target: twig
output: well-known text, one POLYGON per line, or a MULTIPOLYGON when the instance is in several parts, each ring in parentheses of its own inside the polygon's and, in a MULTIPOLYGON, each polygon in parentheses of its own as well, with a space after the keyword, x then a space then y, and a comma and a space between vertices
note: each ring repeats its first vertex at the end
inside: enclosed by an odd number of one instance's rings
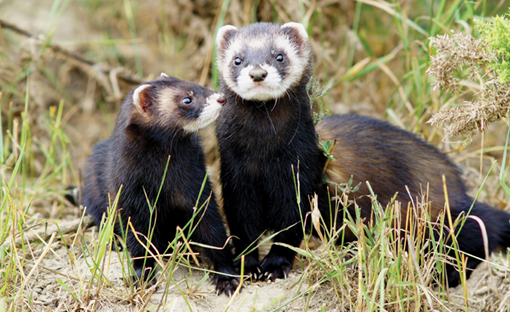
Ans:
MULTIPOLYGON (((14 245, 20 246, 22 243, 22 238, 26 241, 35 241, 36 239, 45 240, 49 238, 54 233, 60 233, 64 234, 72 232, 78 230, 81 226, 85 228, 93 224, 93 222, 90 216, 85 216, 84 218, 68 221, 59 222, 58 224, 53 223, 47 223, 47 226, 43 226, 42 228, 25 233, 22 237, 18 236, 14 241, 14 245)), ((3 247, 7 248, 11 247, 12 239, 8 237, 2 245, 3 247)))
MULTIPOLYGON (((57 45, 53 44, 49 44, 48 47, 53 51, 60 54, 77 61, 88 65, 94 67, 100 68, 101 71, 107 74, 109 74, 113 69, 107 66, 98 66, 99 64, 93 61, 86 58, 79 54, 63 48, 57 45)), ((0 28, 8 29, 20 35, 31 38, 37 38, 40 36, 27 31, 20 28, 15 25, 11 24, 0 19, 0 28)), ((129 84, 137 85, 143 82, 141 79, 128 75, 121 73, 117 73, 118 78, 129 84)))

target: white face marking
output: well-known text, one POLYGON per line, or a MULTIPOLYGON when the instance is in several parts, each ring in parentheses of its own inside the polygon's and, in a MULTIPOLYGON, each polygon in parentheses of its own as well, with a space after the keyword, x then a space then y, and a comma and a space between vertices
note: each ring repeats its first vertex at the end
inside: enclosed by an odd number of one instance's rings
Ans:
POLYGON ((225 25, 219 29, 216 35, 216 47, 220 47, 222 44, 224 40, 225 34, 231 31, 235 31, 238 29, 234 26, 230 25, 225 25))
POLYGON ((223 105, 217 101, 223 96, 221 93, 215 93, 207 98, 206 99, 206 103, 203 108, 201 112, 199 117, 186 125, 183 128, 185 131, 193 133, 207 126, 211 123, 216 120, 223 105))
POLYGON ((250 65, 242 69, 237 79, 237 83, 231 87, 233 91, 240 95, 243 99, 250 100, 265 101, 281 97, 285 92, 287 88, 283 86, 281 77, 276 68, 269 65, 265 64, 260 67, 267 71, 267 76, 263 81, 257 82, 253 81, 249 73, 255 67, 250 65))
MULTIPOLYGON (((287 23, 280 28, 292 28, 306 45, 299 46, 300 42, 295 42, 290 36, 283 34, 261 34, 256 37, 250 37, 248 40, 242 36, 233 36, 228 43, 224 44, 225 49, 222 53, 218 53, 218 68, 221 76, 228 87, 244 99, 251 100, 265 101, 279 98, 285 96, 288 89, 299 83, 305 70, 310 64, 310 51, 307 44, 308 40, 308 35, 303 25, 296 23, 287 23), (284 51, 286 60, 289 64, 286 68, 286 76, 283 78, 276 67, 266 64, 252 64, 242 69, 239 73, 237 77, 233 76, 231 70, 235 57, 239 55, 244 55, 246 50, 257 48, 258 49, 271 45, 275 47, 272 51, 268 49, 264 50, 264 53, 269 53, 275 58, 279 51, 284 51), (250 70, 257 65, 266 70, 268 74, 264 81, 258 82, 253 81, 249 75, 250 70)), ((217 44, 222 43, 224 38, 217 37, 217 44)), ((222 33, 236 29, 231 26, 222 33)))
POLYGON ((235 83, 232 76, 230 72, 230 66, 232 66, 231 62, 232 63, 236 54, 244 50, 244 46, 242 40, 236 40, 229 42, 228 48, 225 51, 224 57, 218 56, 218 69, 220 73, 223 77, 229 87, 235 83))
POLYGON ((308 39, 308 33, 307 33, 305 28, 302 24, 294 22, 288 22, 290 23, 286 23, 281 26, 282 30, 284 28, 292 28, 298 31, 299 34, 302 38, 307 39, 308 39))
POLYGON ((250 39, 246 44, 249 48, 260 48, 266 45, 267 43, 267 39, 261 37, 257 37, 257 38, 250 39))
POLYGON ((295 85, 299 83, 307 66, 309 66, 310 52, 304 53, 306 51, 302 51, 301 56, 299 52, 300 47, 299 47, 288 38, 285 38, 285 40, 279 40, 274 43, 280 49, 286 52, 286 57, 290 64, 287 68, 287 74, 285 78, 282 82, 280 87, 282 90, 282 96, 284 91, 295 85))

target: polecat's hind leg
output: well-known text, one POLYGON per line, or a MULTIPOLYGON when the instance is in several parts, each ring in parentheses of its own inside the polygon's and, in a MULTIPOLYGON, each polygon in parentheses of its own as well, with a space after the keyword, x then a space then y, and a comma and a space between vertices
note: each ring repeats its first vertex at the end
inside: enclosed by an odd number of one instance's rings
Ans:
POLYGON ((212 262, 216 273, 211 282, 216 285, 216 291, 218 295, 224 293, 229 296, 233 295, 239 285, 239 281, 233 264, 231 247, 228 243, 227 238, 226 231, 223 224, 223 221, 217 209, 216 205, 211 203, 209 207, 205 210, 203 217, 192 236, 193 240, 213 247, 204 249, 205 254, 212 262))
POLYGON ((142 283, 147 283, 145 287, 150 287, 156 284, 157 280, 155 277, 155 260, 151 257, 142 257, 141 259, 137 257, 138 258, 133 260, 133 267, 135 271, 135 276, 132 277, 134 282, 134 286, 140 288, 142 283))
MULTIPOLYGON (((245 276, 250 276, 256 279, 260 276, 261 271, 257 246, 257 242, 264 230, 264 220, 261 214, 263 204, 260 200, 265 197, 258 190, 243 180, 237 180, 233 183, 223 185, 223 207, 227 220, 235 251, 236 258, 245 253, 243 270, 241 270, 242 263, 241 258, 233 262, 238 274, 242 271, 245 276), (231 187, 235 184, 236 188, 231 187)), ((226 174, 234 170, 226 164, 222 164, 222 174, 226 174)))
MULTIPOLYGON (((146 288, 156 284, 157 280, 155 276, 156 270, 156 262, 152 255, 157 256, 160 252, 164 252, 168 243, 162 244, 164 240, 163 238, 158 239, 158 236, 152 235, 150 244, 145 237, 149 237, 147 227, 142 224, 138 224, 137 222, 133 222, 133 226, 139 233, 135 236, 131 229, 128 231, 126 239, 126 246, 130 254, 132 260, 133 268, 135 272, 135 276, 132 276, 133 283, 135 287, 141 287, 142 283, 146 283, 146 288), (150 252, 146 249, 150 247, 150 252), (139 238, 142 241, 138 241, 139 238)), ((126 284, 130 281, 126 280, 126 284)), ((137 221, 137 218, 132 219, 137 221)))

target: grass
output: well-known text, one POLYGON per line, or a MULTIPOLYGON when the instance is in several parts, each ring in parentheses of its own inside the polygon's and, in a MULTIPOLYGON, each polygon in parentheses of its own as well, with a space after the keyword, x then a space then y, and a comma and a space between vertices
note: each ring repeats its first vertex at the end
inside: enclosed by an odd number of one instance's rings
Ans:
MULTIPOLYGON (((475 17, 488 17, 506 12, 499 1, 430 0, 417 2, 360 0, 335 2, 262 0, 252 1, 227 0, 203 1, 200 6, 180 1, 141 2, 124 0, 120 3, 89 0, 65 1, 33 1, 30 10, 16 7, 16 3, 0 4, 0 19, 45 37, 29 39, 6 28, 0 29, 0 193, 0 311, 125 309, 138 310, 206 310, 206 300, 218 311, 252 310, 353 311, 419 311, 508 310, 510 305, 508 270, 510 259, 505 253, 492 256, 479 274, 454 290, 435 285, 442 277, 433 273, 448 261, 462 267, 462 258, 445 259, 444 239, 423 240, 432 230, 428 215, 417 214, 407 220, 408 232, 394 230, 395 216, 401 207, 396 203, 385 210, 374 200, 375 220, 370 226, 363 225, 357 216, 346 217, 343 225, 322 231, 323 239, 308 236, 297 251, 296 274, 287 280, 268 285, 246 283, 246 288, 232 299, 207 294, 210 272, 202 266, 197 270, 186 239, 188 229, 182 229, 171 244, 175 252, 160 257, 159 290, 152 288, 138 290, 124 285, 123 279, 133 275, 126 249, 111 251, 114 215, 99 229, 85 227, 89 222, 82 213, 64 200, 65 186, 80 184, 82 170, 93 145, 110 135, 122 97, 134 86, 127 77, 143 80, 158 76, 161 71, 214 88, 219 83, 214 58, 214 32, 225 24, 241 25, 257 21, 302 22, 309 31, 315 56, 315 75, 328 92, 315 88, 320 94, 317 103, 335 113, 352 112, 376 116, 418 134, 448 153, 451 158, 465 168, 465 177, 472 195, 499 208, 508 209, 506 151, 507 123, 492 124, 490 133, 474 137, 470 146, 444 138, 442 130, 426 124, 431 115, 446 107, 472 99, 477 90, 469 85, 459 94, 432 90, 432 78, 426 74, 432 53, 429 37, 455 31, 470 35, 475 17), (341 239, 345 227, 355 233, 358 240, 344 246, 333 244, 333 239, 341 239), (83 55, 89 63, 64 53, 63 48, 83 55), (33 11, 41 11, 44 28, 34 21, 33 11), (9 13, 18 11, 20 18, 11 21, 9 13), (118 77, 109 71, 120 67, 118 77)), ((218 158, 212 129, 202 132, 212 180, 217 181, 218 158)), ((425 199, 414 205, 427 206, 425 199)), ((333 141, 323 147, 329 151, 333 141)))

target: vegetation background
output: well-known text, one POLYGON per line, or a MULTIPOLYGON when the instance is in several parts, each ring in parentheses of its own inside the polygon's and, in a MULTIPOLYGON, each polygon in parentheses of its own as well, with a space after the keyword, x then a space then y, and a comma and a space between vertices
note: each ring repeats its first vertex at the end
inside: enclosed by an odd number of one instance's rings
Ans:
MULTIPOLYGON (((507 13, 509 2, 502 0, 425 0, 421 1, 343 0, 107 0, 0 0, 0 7, 0 127, 0 311, 51 310, 105 310, 114 311, 154 309, 176 311, 272 310, 295 311, 438 311, 506 311, 510 309, 510 258, 505 254, 496 254, 474 274, 473 278, 453 290, 438 286, 431 270, 445 260, 439 253, 427 258, 417 236, 406 238, 417 243, 407 250, 399 242, 391 228, 393 207, 380 215, 378 224, 370 230, 364 229, 357 220, 348 221, 347 226, 358 227, 359 241, 344 247, 309 237, 299 251, 300 256, 289 279, 271 284, 247 283, 244 290, 233 299, 213 294, 204 265, 190 270, 187 249, 179 249, 164 266, 159 288, 137 290, 123 285, 122 277, 130 273, 125 251, 110 251, 111 227, 85 229, 89 221, 63 197, 67 185, 80 185, 86 159, 94 145, 110 136, 122 98, 139 82, 155 78, 162 72, 216 89, 218 85, 214 48, 214 34, 225 23, 239 27, 257 21, 302 22, 309 32, 315 57, 315 75, 329 92, 317 101, 333 113, 358 113, 383 119, 419 135, 444 151, 461 167, 472 195, 501 209, 510 210, 509 199, 500 182, 506 183, 504 151, 508 129, 507 120, 490 125, 484 134, 475 136, 469 145, 463 144, 462 138, 448 138, 441 130, 426 123, 433 114, 472 99, 480 87, 475 83, 465 80, 459 93, 432 90, 433 79, 425 73, 434 54, 429 38, 453 31, 473 36, 474 19, 507 13)), ((217 182, 218 158, 213 128, 201 132, 212 179, 217 182)))

